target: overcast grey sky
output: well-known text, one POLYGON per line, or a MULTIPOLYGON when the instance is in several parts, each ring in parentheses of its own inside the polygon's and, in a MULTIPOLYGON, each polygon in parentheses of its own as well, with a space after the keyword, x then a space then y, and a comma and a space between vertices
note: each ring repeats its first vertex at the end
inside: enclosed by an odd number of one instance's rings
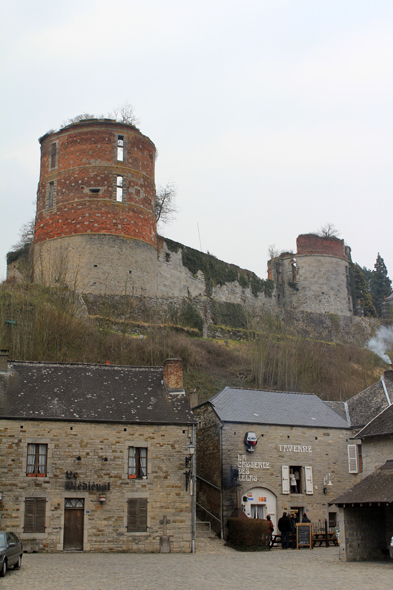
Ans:
POLYGON ((392 219, 393 215, 392 184, 393 0, 186 0, 69 0, 62 2, 43 0, 1 0, 1 193, 0 278, 5 278, 5 255, 18 238, 19 227, 34 217, 40 155, 38 138, 67 119, 85 112, 100 115, 127 101, 135 107, 141 131, 152 139, 158 150, 156 181, 163 186, 169 179, 178 185, 178 218, 160 233, 199 250, 198 223, 203 250, 266 277, 267 247, 274 243, 279 250, 295 249, 297 235, 313 231, 331 221, 352 249, 353 261, 372 268, 379 250, 393 279, 392 219))

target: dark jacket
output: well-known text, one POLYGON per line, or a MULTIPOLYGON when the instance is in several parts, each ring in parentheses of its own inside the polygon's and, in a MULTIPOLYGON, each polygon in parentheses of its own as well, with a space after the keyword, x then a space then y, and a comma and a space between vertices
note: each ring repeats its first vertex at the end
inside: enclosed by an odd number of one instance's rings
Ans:
POLYGON ((278 522, 278 528, 280 532, 291 532, 291 526, 290 519, 287 517, 289 516, 284 516, 280 518, 278 522))

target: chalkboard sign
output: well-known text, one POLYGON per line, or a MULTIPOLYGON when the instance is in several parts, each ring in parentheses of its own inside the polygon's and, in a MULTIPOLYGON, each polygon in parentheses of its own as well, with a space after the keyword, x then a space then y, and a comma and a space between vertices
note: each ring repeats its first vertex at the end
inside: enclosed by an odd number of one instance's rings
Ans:
POLYGON ((297 548, 308 548, 312 549, 312 523, 296 523, 297 531, 297 548))

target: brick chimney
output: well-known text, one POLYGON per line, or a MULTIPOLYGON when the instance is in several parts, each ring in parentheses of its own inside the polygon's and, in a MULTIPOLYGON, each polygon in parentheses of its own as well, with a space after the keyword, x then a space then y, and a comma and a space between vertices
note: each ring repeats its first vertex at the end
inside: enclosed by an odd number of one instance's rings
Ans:
POLYGON ((384 371, 384 378, 388 379, 389 381, 393 382, 393 365, 390 364, 389 366, 389 370, 384 371))
POLYGON ((183 376, 182 359, 165 359, 163 367, 163 378, 167 389, 169 393, 177 393, 184 392, 183 385, 183 376))
POLYGON ((9 350, 7 349, 0 349, 0 372, 7 372, 8 366, 8 362, 9 350))

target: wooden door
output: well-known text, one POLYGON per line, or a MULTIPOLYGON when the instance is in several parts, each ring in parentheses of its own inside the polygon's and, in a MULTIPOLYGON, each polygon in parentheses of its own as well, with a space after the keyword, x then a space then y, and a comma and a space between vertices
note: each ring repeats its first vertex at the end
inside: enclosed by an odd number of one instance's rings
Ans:
POLYGON ((84 503, 83 499, 66 499, 65 502, 64 529, 64 550, 83 551, 83 534, 84 512, 84 503))

